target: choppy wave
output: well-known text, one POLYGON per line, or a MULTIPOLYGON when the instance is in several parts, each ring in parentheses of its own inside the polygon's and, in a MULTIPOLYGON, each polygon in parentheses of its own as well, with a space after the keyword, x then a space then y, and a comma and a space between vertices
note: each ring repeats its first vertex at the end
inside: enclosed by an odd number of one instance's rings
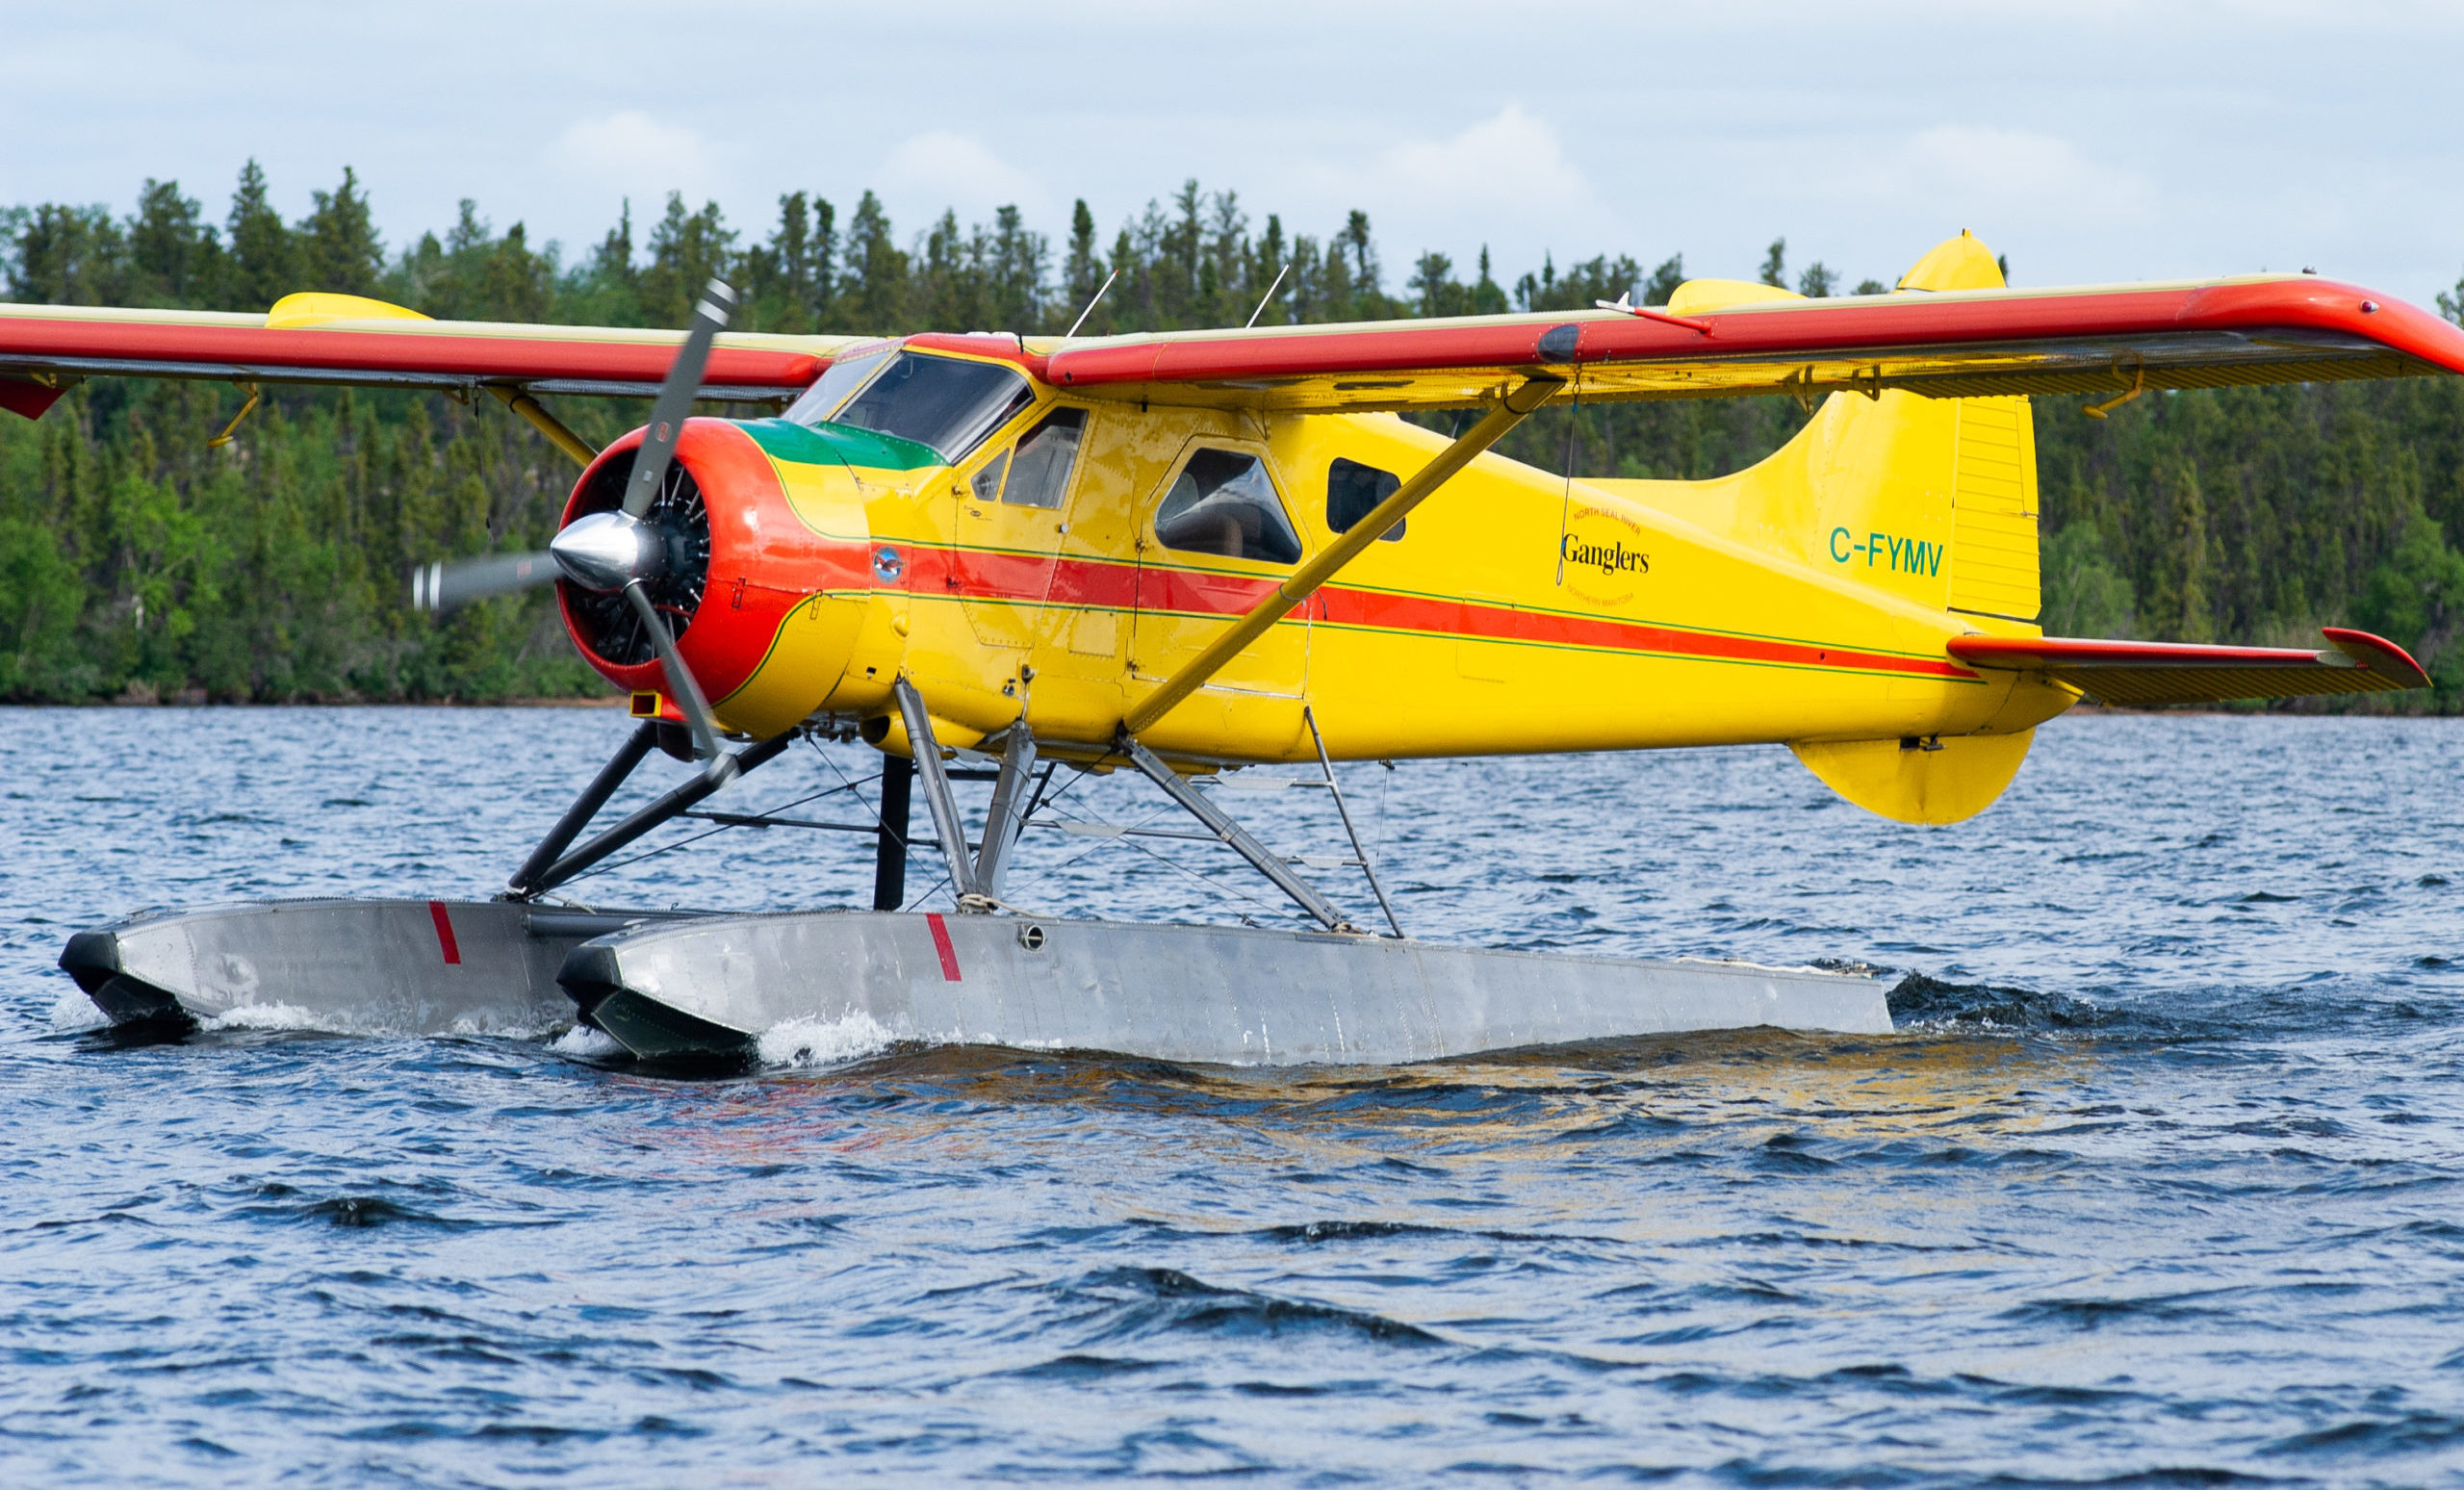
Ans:
POLYGON ((112 1021, 83 990, 71 986, 58 991, 47 1021, 52 1032, 65 1034, 80 1034, 103 1028, 112 1021))
POLYGON ((1910 973, 1890 989, 1888 1000, 1893 1022, 1903 1030, 1958 1030, 2088 1033, 2125 1027, 2133 1022, 2133 1015, 2066 994, 1988 985, 1953 983, 1919 973, 1910 973))

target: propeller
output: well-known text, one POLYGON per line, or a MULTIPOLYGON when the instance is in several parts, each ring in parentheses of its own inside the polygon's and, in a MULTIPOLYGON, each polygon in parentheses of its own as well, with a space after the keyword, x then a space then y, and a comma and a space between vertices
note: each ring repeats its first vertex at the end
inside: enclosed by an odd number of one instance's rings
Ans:
POLYGON ((414 567, 411 578, 411 604, 417 610, 445 611, 479 600, 524 591, 554 578, 559 570, 548 552, 535 551, 490 556, 451 565, 438 563, 414 567))
POLYGON ((492 556, 452 565, 434 564, 413 571, 412 605, 431 611, 526 589, 560 577, 598 594, 621 594, 639 620, 689 726, 698 757, 723 777, 733 774, 732 757, 722 754, 707 703, 647 588, 665 575, 671 551, 667 533, 645 518, 659 498, 669 474, 680 429, 699 393, 715 336, 726 325, 737 299, 731 287, 713 278, 697 305, 688 333, 661 386, 620 508, 582 515, 558 532, 545 552, 492 556))

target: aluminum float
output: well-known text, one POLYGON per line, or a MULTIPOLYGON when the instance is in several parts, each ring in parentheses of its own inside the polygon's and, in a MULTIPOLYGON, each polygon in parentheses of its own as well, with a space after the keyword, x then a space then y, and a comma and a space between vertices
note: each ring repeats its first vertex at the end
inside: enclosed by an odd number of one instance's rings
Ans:
POLYGON ((500 901, 315 899, 244 903, 175 912, 141 913, 74 935, 60 964, 116 1024, 175 1028, 224 1021, 282 1023, 339 1032, 518 1034, 551 1033, 572 1023, 576 1011, 555 981, 569 952, 586 940, 670 913, 592 912, 500 901))
POLYGON ((1665 963, 1490 951, 1383 938, 1229 927, 954 914, 829 912, 711 918, 627 929, 581 943, 565 959, 560 981, 599 1026, 637 1055, 654 1060, 733 1062, 754 1058, 770 1031, 791 1047, 801 1027, 839 1044, 891 1040, 1091 1050, 1175 1061, 1269 1066, 1424 1061, 1510 1048, 1761 1025, 1853 1034, 1886 1034, 1892 1029, 1884 982, 1876 977, 1718 963, 1665 963))

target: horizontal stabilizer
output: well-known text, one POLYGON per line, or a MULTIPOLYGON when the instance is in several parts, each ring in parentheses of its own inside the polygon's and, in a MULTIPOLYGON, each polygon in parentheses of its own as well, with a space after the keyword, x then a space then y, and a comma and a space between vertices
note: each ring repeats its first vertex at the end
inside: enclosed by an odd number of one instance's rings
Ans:
POLYGON ((1972 667, 2036 672, 2106 703, 2128 706, 2206 703, 2244 699, 2400 690, 2429 686, 2427 675, 2400 647, 2364 631, 2330 628, 2322 632, 2332 648, 2324 651, 2044 637, 2034 638, 1972 635, 1951 638, 1947 648, 1955 658, 1972 667))
POLYGON ((47 384, 29 378, 0 374, 0 408, 31 420, 38 419, 61 396, 64 389, 56 382, 47 384))

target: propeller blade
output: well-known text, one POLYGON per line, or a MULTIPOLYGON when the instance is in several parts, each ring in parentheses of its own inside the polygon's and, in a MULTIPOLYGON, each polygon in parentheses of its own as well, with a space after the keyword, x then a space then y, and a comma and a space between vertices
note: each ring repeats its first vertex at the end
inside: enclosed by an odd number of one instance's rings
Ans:
POLYGON ((694 738, 697 758, 710 763, 707 769, 733 774, 733 757, 722 754, 708 706, 693 676, 680 655, 664 620, 651 601, 641 580, 626 584, 623 593, 643 623, 694 738))
POLYGON ((414 567, 411 576, 411 604, 415 609, 433 612, 447 610, 472 602, 523 591, 556 579, 561 570, 552 555, 544 551, 488 556, 449 565, 441 563, 414 567))
POLYGON ((657 395, 623 506, 624 513, 637 519, 645 515, 662 487, 681 425, 697 397, 715 335, 726 325, 737 299, 731 287, 714 278, 708 283, 696 308, 689 331, 657 395))
MULTIPOLYGON (((625 518, 637 522, 645 516, 663 488, 681 426, 698 394, 714 338, 727 322, 737 298, 730 286, 714 278, 706 285, 686 336, 655 399, 622 508, 625 518)), ((667 625, 649 597, 643 577, 637 575, 623 585, 623 594, 643 624, 694 738, 697 756, 721 784, 736 772, 734 758, 721 751, 713 719, 695 678, 679 652, 667 625)))

